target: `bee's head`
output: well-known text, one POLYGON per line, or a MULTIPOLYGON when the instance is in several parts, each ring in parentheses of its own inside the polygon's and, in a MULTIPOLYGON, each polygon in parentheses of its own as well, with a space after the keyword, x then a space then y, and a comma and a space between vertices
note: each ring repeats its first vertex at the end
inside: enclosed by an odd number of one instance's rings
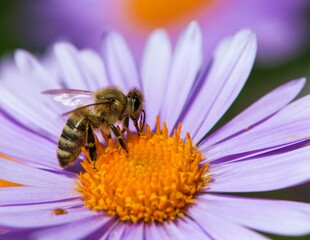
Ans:
POLYGON ((133 88, 135 89, 130 90, 127 96, 127 113, 131 119, 135 122, 137 122, 142 113, 143 109, 144 98, 142 93, 139 89, 133 88))

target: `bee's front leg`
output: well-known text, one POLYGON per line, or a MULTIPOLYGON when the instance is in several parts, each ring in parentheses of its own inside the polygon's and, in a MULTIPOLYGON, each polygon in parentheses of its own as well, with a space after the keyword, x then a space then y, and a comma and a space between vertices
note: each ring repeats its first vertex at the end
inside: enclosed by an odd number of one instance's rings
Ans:
POLYGON ((113 133, 117 138, 120 144, 125 151, 126 149, 127 154, 128 152, 128 150, 125 142, 123 138, 122 134, 117 127, 116 127, 112 124, 109 125, 113 133))

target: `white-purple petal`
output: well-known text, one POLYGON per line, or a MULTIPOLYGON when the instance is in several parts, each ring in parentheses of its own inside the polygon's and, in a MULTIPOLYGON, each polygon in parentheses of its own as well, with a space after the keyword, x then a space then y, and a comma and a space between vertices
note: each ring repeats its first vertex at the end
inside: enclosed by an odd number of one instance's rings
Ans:
POLYGON ((127 91, 132 88, 135 87, 141 88, 141 86, 138 75, 136 65, 133 58, 131 53, 125 41, 121 35, 115 32, 108 32, 104 35, 102 44, 103 52, 103 57, 106 63, 109 76, 110 84, 112 84, 120 87, 122 90, 127 91))
POLYGON ((79 55, 82 66, 83 65, 85 73, 87 84, 89 87, 88 91, 89 90, 95 91, 96 90, 109 86, 109 84, 105 67, 101 58, 96 52, 89 50, 82 50, 84 51, 80 51, 79 55))
POLYGON ((50 75, 49 73, 41 63, 30 53, 24 50, 17 50, 15 53, 14 58, 17 66, 24 78, 36 85, 41 89, 58 88, 60 87, 60 81, 50 75))
POLYGON ((55 44, 54 49, 55 55, 57 59, 59 65, 60 71, 60 77, 63 81, 64 88, 85 90, 89 89, 87 78, 87 76, 85 73, 84 66, 80 60, 78 50, 72 45, 68 43, 62 42, 64 43, 59 43, 55 44))
POLYGON ((164 107, 161 110, 161 120, 166 122, 169 129, 173 132, 173 128, 176 124, 183 107, 193 86, 202 62, 202 36, 199 27, 196 22, 192 22, 182 34, 177 43, 172 59, 169 76, 166 84, 165 85, 165 94, 163 104, 164 107))
POLYGON ((165 93, 166 86, 167 82, 167 77, 170 69, 171 59, 171 44, 166 32, 162 30, 157 30, 151 35, 145 48, 142 62, 141 71, 141 75, 146 107, 145 107, 147 114, 146 113, 147 123, 153 128, 155 125, 155 121, 156 117, 160 112, 163 106, 162 105, 165 93))
POLYGON ((254 61, 256 50, 256 39, 253 33, 246 30, 238 32, 235 36, 226 39, 221 42, 217 48, 208 73, 205 78, 200 79, 201 83, 197 83, 199 88, 193 97, 191 96, 189 109, 185 109, 184 111, 185 116, 182 122, 183 128, 190 132, 195 142, 199 141, 216 123, 220 119, 230 106, 238 95, 246 81, 252 67, 254 61))

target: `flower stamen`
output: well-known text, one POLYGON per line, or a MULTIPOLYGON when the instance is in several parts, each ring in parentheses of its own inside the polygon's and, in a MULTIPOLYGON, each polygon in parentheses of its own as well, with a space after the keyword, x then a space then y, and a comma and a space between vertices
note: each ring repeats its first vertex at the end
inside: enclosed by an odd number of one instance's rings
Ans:
POLYGON ((128 148, 128 155, 116 140, 116 143, 110 138, 106 147, 100 148, 99 155, 94 167, 87 158, 81 163, 86 172, 80 173, 77 190, 79 191, 84 199, 84 204, 92 210, 103 210, 110 216, 117 216, 121 221, 140 222, 162 222, 168 220, 172 220, 184 216, 186 210, 195 200, 196 193, 203 188, 210 179, 205 173, 209 170, 207 164, 202 167, 198 164, 203 160, 203 155, 193 143, 188 132, 185 141, 180 137, 181 129, 181 123, 174 131, 173 136, 169 136, 169 132, 165 123, 162 129, 160 127, 160 121, 157 117, 155 133, 151 131, 149 125, 146 126, 146 130, 139 135, 130 132, 125 140, 128 148))

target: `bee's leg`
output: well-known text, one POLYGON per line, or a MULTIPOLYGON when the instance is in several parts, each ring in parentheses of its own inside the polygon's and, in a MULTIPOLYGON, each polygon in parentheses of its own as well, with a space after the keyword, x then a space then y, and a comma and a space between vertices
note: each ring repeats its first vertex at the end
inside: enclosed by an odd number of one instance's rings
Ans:
POLYGON ((94 135, 93 130, 90 124, 87 124, 86 129, 86 141, 85 148, 89 153, 90 157, 93 162, 95 162, 96 158, 97 158, 97 154, 95 142, 95 138, 94 135))
POLYGON ((120 131, 112 124, 109 125, 112 131, 117 138, 120 144, 124 150, 126 150, 127 154, 128 152, 128 150, 124 140, 120 131))
POLYGON ((142 132, 144 128, 145 124, 146 116, 145 112, 142 108, 141 120, 140 121, 140 126, 139 131, 142 132))
POLYGON ((140 130, 138 124, 138 120, 135 120, 134 123, 134 125, 137 131, 138 135, 140 135, 140 130))
POLYGON ((122 134, 123 134, 127 131, 129 124, 129 118, 127 114, 126 117, 125 115, 123 121, 123 125, 122 134))

